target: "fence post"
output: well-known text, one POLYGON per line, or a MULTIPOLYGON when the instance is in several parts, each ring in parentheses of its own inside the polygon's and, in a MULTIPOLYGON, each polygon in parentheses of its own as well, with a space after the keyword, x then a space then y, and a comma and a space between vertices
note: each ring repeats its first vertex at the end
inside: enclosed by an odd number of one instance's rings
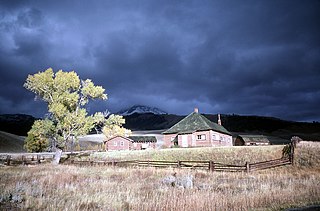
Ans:
POLYGON ((214 171, 215 165, 213 161, 209 161, 209 171, 214 171))
POLYGON ((8 166, 10 166, 10 164, 11 156, 9 155, 7 155, 7 157, 6 161, 8 166))
POLYGON ((290 145, 290 157, 289 158, 292 165, 294 165, 294 153, 295 143, 293 141, 293 139, 290 145))
POLYGON ((37 155, 37 163, 40 164, 41 163, 40 159, 40 155, 37 155))
POLYGON ((296 145, 301 141, 303 140, 297 136, 293 136, 291 139, 291 143, 290 156, 290 160, 292 165, 294 165, 294 153, 296 145))
POLYGON ((113 158, 112 163, 112 167, 114 167, 115 166, 115 162, 113 158))
POLYGON ((23 154, 22 156, 22 164, 25 165, 26 165, 26 158, 23 154))
POLYGON ((250 171, 250 167, 249 162, 246 162, 246 170, 248 174, 250 171))
POLYGON ((177 163, 177 167, 180 168, 181 168, 181 161, 178 161, 177 163))

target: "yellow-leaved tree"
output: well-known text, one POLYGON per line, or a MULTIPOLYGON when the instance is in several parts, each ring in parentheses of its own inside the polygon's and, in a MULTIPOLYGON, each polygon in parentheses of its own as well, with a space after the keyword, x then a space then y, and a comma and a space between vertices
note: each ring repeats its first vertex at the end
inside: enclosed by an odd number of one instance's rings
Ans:
POLYGON ((107 119, 102 130, 104 135, 105 135, 107 140, 117 136, 123 136, 127 137, 131 135, 131 131, 123 127, 124 123, 125 125, 125 120, 122 116, 118 115, 111 114, 107 119))
POLYGON ((61 70, 55 73, 50 68, 43 72, 39 72, 33 75, 29 75, 24 85, 25 88, 35 93, 37 98, 42 100, 47 104, 49 113, 45 119, 36 121, 29 132, 25 142, 25 146, 28 151, 42 151, 47 150, 56 151, 57 148, 62 149, 66 147, 66 145, 77 141, 78 136, 84 135, 94 128, 96 124, 106 121, 101 111, 89 116, 85 107, 90 100, 98 99, 105 100, 108 98, 104 88, 100 86, 96 86, 90 79, 81 80, 75 71, 65 72, 61 70))

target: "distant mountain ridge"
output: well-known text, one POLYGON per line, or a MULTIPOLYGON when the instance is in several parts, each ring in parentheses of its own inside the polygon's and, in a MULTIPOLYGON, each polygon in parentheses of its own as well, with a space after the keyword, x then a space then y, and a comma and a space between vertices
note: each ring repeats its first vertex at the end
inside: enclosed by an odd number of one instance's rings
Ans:
POLYGON ((136 113, 139 114, 143 114, 150 113, 158 115, 166 114, 168 113, 158 108, 154 107, 147 106, 143 105, 135 105, 129 108, 123 109, 116 113, 123 116, 128 116, 136 113))
POLYGON ((1 114, 0 117, 0 131, 4 131, 10 133, 21 136, 26 136, 28 131, 30 130, 36 118, 30 115, 22 114, 1 114))
MULTIPOLYGON (((316 122, 312 123, 288 121, 272 117, 254 116, 226 115, 221 115, 222 124, 228 131, 237 134, 250 134, 269 135, 289 139, 293 136, 298 136, 306 140, 320 141, 320 123, 316 122)), ((134 108, 126 113, 132 115, 124 115, 125 121, 126 119, 125 127, 134 131, 149 130, 161 130, 170 128, 186 116, 182 116, 171 114, 155 114, 148 109, 140 109, 140 111, 144 111, 145 113, 133 112, 139 110, 134 108)), ((0 116, 0 130, 25 137, 36 119, 29 115, 15 114, 5 114, 0 116)), ((211 121, 217 123, 217 114, 203 114, 211 121)))

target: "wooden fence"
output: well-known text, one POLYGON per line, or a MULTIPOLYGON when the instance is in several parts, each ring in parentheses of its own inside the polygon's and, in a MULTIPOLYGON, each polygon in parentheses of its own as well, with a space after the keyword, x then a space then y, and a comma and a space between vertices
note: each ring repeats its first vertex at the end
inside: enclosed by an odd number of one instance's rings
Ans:
MULTIPOLYGON (((280 166, 288 165, 292 164, 290 158, 284 158, 266 161, 254 163, 248 163, 248 162, 244 165, 239 165, 225 164, 217 162, 211 161, 193 161, 189 160, 181 161, 162 161, 142 160, 120 161, 102 161, 94 160, 78 161, 71 159, 67 159, 71 156, 67 154, 67 157, 63 159, 63 163, 68 164, 84 166, 95 166, 99 165, 103 166, 124 167, 145 167, 168 168, 177 168, 200 169, 212 171, 222 171, 235 172, 244 171, 248 172, 272 168, 280 166)), ((51 162, 53 158, 54 154, 37 154, 33 155, 21 155, 17 156, 7 155, 0 155, 0 163, 4 165, 32 165, 51 162)))
POLYGON ((287 165, 291 165, 292 163, 289 158, 282 158, 280 159, 273 160, 254 163, 248 163, 248 162, 244 165, 237 165, 225 164, 212 161, 152 161, 150 160, 144 161, 137 160, 127 161, 77 161, 71 160, 70 162, 66 162, 66 164, 70 164, 84 166, 101 166, 124 167, 145 167, 168 168, 178 168, 185 169, 183 168, 194 169, 200 169, 212 171, 242 172, 241 171, 249 172, 277 167, 287 165))
POLYGON ((282 159, 278 159, 266 161, 254 163, 248 164, 247 171, 253 171, 265 169, 272 168, 280 166, 289 165, 289 164, 291 165, 292 163, 290 158, 280 158, 282 159))
MULTIPOLYGON (((61 160, 61 163, 84 166, 90 166, 97 165, 127 167, 133 166, 134 167, 139 167, 174 168, 178 168, 201 169, 212 171, 219 171, 240 172, 242 171, 249 172, 266 169, 273 168, 280 166, 288 165, 293 164, 294 152, 294 145, 292 144, 284 148, 283 152, 285 152, 283 158, 272 160, 260 162, 252 163, 247 162, 245 165, 241 165, 225 164, 217 162, 211 161, 193 161, 189 160, 173 161, 164 161, 142 160, 120 161, 102 161, 94 160, 78 161, 73 159, 72 157, 88 156, 95 151, 66 152, 63 152, 61 160)), ((25 165, 40 164, 46 162, 52 162, 55 153, 24 153, 22 154, 0 154, 0 164, 5 165, 25 165)))
POLYGON ((9 166, 12 165, 29 165, 38 164, 42 163, 49 162, 53 159, 54 153, 25 153, 21 154, 1 154, 0 157, 0 164, 9 166))
MULTIPOLYGON (((8 154, 0 153, 0 164, 9 166, 12 165, 31 165, 44 163, 48 163, 52 161, 56 153, 52 153, 48 152, 46 153, 10 153, 8 154)), ((68 152, 63 152, 62 154, 61 161, 64 162, 68 160, 72 157, 75 156, 81 157, 82 156, 88 156, 92 153, 97 151, 91 150, 89 151, 68 152)))

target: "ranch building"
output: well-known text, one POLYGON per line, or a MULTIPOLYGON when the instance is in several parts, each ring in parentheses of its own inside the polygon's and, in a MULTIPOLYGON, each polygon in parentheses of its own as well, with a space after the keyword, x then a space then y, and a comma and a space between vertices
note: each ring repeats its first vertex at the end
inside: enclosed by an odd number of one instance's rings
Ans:
POLYGON ((132 136, 126 137, 120 136, 116 136, 104 142, 106 151, 128 150, 137 150, 154 149, 156 148, 156 144, 157 140, 155 136, 132 136))
POLYGON ((171 147, 175 146, 184 147, 202 147, 225 146, 233 146, 232 136, 230 132, 221 125, 220 115, 218 115, 218 124, 211 121, 204 116, 199 113, 197 108, 195 108, 194 112, 193 112, 173 126, 169 129, 163 132, 164 137, 163 138, 165 147, 171 147))
POLYGON ((271 142, 270 141, 268 137, 263 135, 238 135, 235 140, 234 143, 235 146, 253 146, 270 145, 271 142))

